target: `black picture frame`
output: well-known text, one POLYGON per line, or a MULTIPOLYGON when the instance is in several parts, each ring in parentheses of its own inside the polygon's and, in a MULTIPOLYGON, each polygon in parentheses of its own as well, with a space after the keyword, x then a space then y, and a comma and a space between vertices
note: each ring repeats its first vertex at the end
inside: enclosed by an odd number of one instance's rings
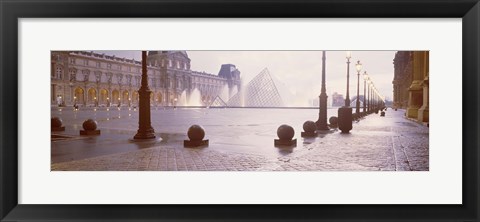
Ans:
MULTIPOLYGON (((180 221, 379 221, 479 221, 479 144, 478 118, 479 94, 479 51, 480 5, 477 0, 314 0, 261 0, 255 1, 221 0, 145 0, 141 1, 129 0, 112 1, 74 0, 0 0, 1 29, 0 122, 0 199, 0 221, 180 221), (271 18, 309 18, 318 17, 341 18, 462 18, 463 62, 462 68, 463 102, 462 130, 463 150, 463 205, 457 205, 30 205, 18 204, 18 83, 18 18, 62 18, 123 18, 146 17, 210 17, 215 18, 238 17, 271 18)), ((455 117, 452 121, 461 121, 455 117)))

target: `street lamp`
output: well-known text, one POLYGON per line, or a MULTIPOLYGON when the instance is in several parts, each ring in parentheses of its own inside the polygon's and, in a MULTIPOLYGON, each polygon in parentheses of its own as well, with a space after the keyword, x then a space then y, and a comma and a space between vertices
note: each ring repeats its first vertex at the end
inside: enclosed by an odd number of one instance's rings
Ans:
POLYGON ((344 106, 339 108, 338 111, 338 127, 341 131, 343 133, 349 133, 349 132, 352 128, 352 107, 350 107, 349 88, 349 68, 351 56, 351 52, 347 50, 346 54, 347 64, 347 82, 346 97, 344 106))
POLYGON ((151 125, 150 102, 150 94, 151 92, 148 85, 147 62, 146 63, 147 56, 147 52, 142 50, 142 65, 141 86, 138 91, 139 95, 139 129, 133 139, 151 139, 155 138, 154 130, 151 125))
POLYGON ((347 65, 347 86, 346 90, 347 89, 346 93, 345 106, 348 107, 350 106, 349 89, 349 67, 351 55, 351 51, 347 51, 346 53, 347 65))
POLYGON ((357 72, 357 92, 356 107, 356 111, 357 115, 359 114, 360 110, 359 92, 359 84, 360 72, 362 69, 362 65, 358 59, 356 66, 355 64, 357 72))
POLYGON ((376 111, 374 110, 375 108, 375 86, 372 82, 372 90, 370 106, 371 104, 372 108, 370 109, 370 113, 371 111, 372 113, 376 111))
POLYGON ((375 90, 375 86, 372 82, 372 87, 371 91, 372 89, 371 100, 371 106, 372 106, 371 111, 373 114, 375 106, 374 101, 375 94, 374 96, 375 90))
POLYGON ((317 126, 317 130, 329 130, 329 128, 327 122, 327 99, 328 97, 326 93, 326 69, 325 65, 326 59, 326 52, 322 50, 322 65, 321 92, 319 96, 319 117, 316 123, 317 126))
POLYGON ((369 113, 371 108, 370 105, 370 93, 371 89, 370 87, 372 83, 370 77, 367 78, 368 91, 367 106, 367 113, 369 113))
POLYGON ((365 116, 366 113, 366 83, 369 77, 368 76, 367 72, 365 70, 363 75, 364 79, 364 91, 363 106, 363 112, 365 116))

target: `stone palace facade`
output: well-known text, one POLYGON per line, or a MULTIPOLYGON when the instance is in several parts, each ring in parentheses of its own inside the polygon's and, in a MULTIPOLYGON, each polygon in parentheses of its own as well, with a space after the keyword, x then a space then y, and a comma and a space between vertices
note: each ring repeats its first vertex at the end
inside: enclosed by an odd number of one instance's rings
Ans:
POLYGON ((394 67, 393 92, 394 96, 393 101, 393 108, 402 108, 406 109, 406 116, 413 119, 416 119, 421 122, 429 122, 429 51, 399 51, 395 54, 394 63, 394 67))
MULTIPOLYGON (((97 107, 106 106, 134 106, 138 104, 138 91, 141 81, 141 61, 92 52, 82 51, 51 51, 51 106, 74 106, 72 105, 97 107)), ((168 106, 183 105, 202 106, 209 105, 219 95, 228 90, 229 97, 241 89, 240 72, 233 64, 222 64, 218 75, 190 70, 190 59, 185 51, 150 51, 147 56, 148 76, 149 87, 152 92, 150 97, 152 106, 168 106)))

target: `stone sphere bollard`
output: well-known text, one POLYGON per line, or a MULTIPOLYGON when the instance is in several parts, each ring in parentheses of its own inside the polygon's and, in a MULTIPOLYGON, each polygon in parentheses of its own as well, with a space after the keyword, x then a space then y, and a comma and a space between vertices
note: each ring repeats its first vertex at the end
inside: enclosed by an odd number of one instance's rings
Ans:
POLYGON ((98 126, 97 122, 91 119, 88 119, 82 123, 84 124, 82 125, 84 130, 88 131, 92 131, 97 129, 97 124, 98 126))
POLYGON ((205 136, 205 130, 199 125, 194 125, 190 126, 187 132, 187 137, 188 135, 189 140, 184 140, 184 147, 188 147, 190 148, 202 146, 208 146, 209 144, 209 140, 203 140, 205 136))
POLYGON ((333 116, 329 118, 329 122, 331 126, 337 126, 338 124, 338 118, 335 116, 333 116))
POLYGON ((303 128, 305 132, 312 132, 316 130, 317 129, 316 126, 315 122, 311 121, 307 121, 303 124, 303 128))
POLYGON ((51 119, 51 126, 52 128, 61 127, 63 122, 62 119, 61 119, 58 117, 54 117, 52 118, 51 119))
POLYGON ((51 117, 51 131, 64 131, 65 129, 64 125, 63 127, 63 122, 61 118, 57 117, 53 117, 52 119, 51 117))
POLYGON ((280 138, 274 140, 274 145, 277 146, 296 146, 296 144, 297 140, 295 139, 292 140, 292 137, 293 139, 295 133, 293 128, 291 126, 284 124, 283 123, 277 130, 277 136, 280 138))
POLYGON ((80 130, 80 135, 98 135, 100 134, 100 130, 97 130, 98 123, 95 120, 91 119, 86 119, 88 120, 84 121, 82 125, 84 130, 80 130))
MULTIPOLYGON (((301 136, 304 137, 312 137, 316 136, 316 134, 315 132, 317 128, 315 122, 311 121, 307 121, 303 124, 303 128, 304 132, 301 132, 301 136)), ((277 133, 278 135, 278 130, 277 133)))
POLYGON ((187 134, 189 139, 193 141, 198 141, 203 140, 204 136, 205 136, 205 132, 204 130, 201 126, 197 125, 192 125, 188 130, 187 134))
POLYGON ((277 135, 280 139, 281 140, 291 140, 293 138, 294 134, 294 130, 291 126, 284 124, 277 129, 277 135))

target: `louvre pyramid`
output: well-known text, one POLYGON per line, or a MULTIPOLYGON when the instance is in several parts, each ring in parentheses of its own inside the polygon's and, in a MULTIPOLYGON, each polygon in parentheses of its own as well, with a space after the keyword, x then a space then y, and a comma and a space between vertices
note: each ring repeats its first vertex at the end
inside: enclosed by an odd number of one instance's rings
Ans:
POLYGON ((214 100, 209 106, 212 107, 226 107, 227 105, 228 104, 223 101, 225 100, 222 100, 218 95, 214 100))
POLYGON ((231 107, 280 107, 284 106, 284 103, 277 87, 274 80, 270 74, 267 68, 265 68, 256 76, 244 87, 236 94, 230 98, 227 104, 231 107))

